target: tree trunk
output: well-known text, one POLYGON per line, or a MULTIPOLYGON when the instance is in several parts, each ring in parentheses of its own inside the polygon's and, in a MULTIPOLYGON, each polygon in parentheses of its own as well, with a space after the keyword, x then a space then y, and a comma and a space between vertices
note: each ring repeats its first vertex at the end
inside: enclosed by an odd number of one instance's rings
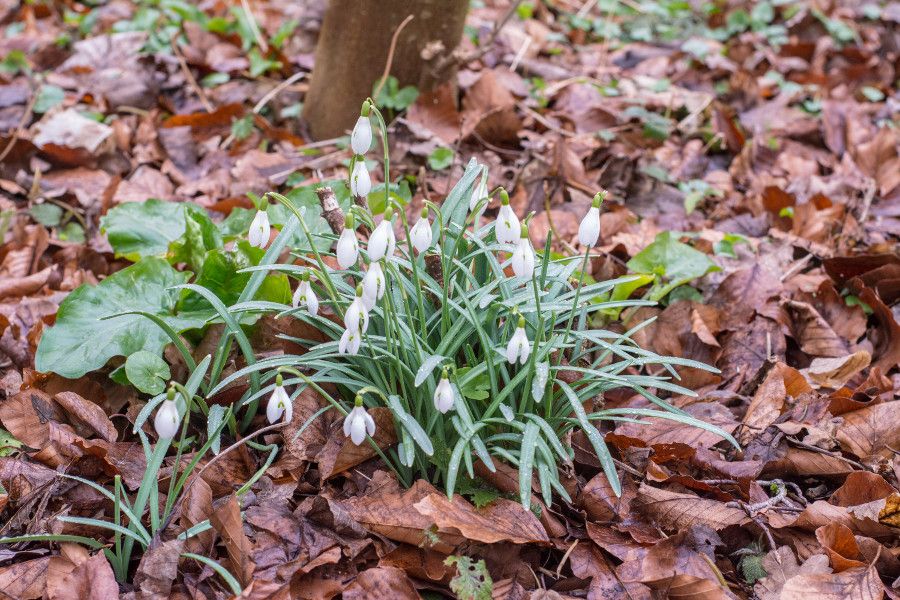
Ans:
POLYGON ((316 140, 340 136, 356 122, 362 101, 372 93, 374 85, 384 71, 392 36, 399 25, 410 13, 414 17, 403 29, 399 36, 389 74, 397 77, 400 86, 413 85, 421 91, 428 91, 452 75, 452 68, 437 72, 435 66, 457 47, 462 36, 469 0, 329 0, 318 42, 310 87, 305 100, 303 116, 316 140))

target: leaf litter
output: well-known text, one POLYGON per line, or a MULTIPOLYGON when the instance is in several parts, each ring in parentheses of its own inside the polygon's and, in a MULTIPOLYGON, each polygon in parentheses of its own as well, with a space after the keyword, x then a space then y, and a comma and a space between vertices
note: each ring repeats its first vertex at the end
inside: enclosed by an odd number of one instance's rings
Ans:
MULTIPOLYGON (((743 447, 739 453, 698 429, 651 417, 603 430, 621 473, 623 495, 615 496, 586 438, 574 434, 575 461, 559 477, 571 500, 543 504, 536 496, 528 512, 516 500, 518 472, 508 466, 494 474, 480 466, 452 500, 422 480, 404 491, 370 447, 345 444, 334 410, 303 426, 326 403, 316 394, 300 394, 291 426, 265 440, 286 445, 245 496, 234 493, 266 459, 256 448, 226 455, 192 484, 165 539, 155 540, 134 568, 134 588, 119 586, 104 555, 76 544, 18 544, 0 549, 0 590, 14 598, 231 597, 211 566, 182 557, 183 551, 208 557, 235 575, 247 598, 414 598, 438 592, 462 597, 603 598, 884 598, 898 595, 900 504, 900 323, 900 137, 897 126, 897 3, 738 2, 706 15, 663 3, 521 2, 492 45, 459 72, 454 84, 422 95, 392 123, 393 163, 418 182, 404 193, 414 215, 425 199, 440 200, 472 155, 491 167, 490 187, 505 185, 517 214, 536 211, 531 241, 541 247, 552 228, 555 252, 577 251, 577 223, 599 186, 610 191, 601 219, 600 252, 586 266, 597 281, 636 271, 646 277, 618 294, 662 300, 662 305, 607 315, 624 330, 654 318, 635 338, 646 348, 715 365, 719 374, 681 366, 676 372, 697 397, 669 395, 679 409, 734 433, 743 447), (184 541, 175 536, 209 519, 212 528, 184 541)), ((187 371, 156 328, 133 316, 98 320, 111 312, 146 309, 182 332, 209 318, 208 308, 194 298, 191 312, 166 287, 185 278, 164 259, 174 256, 194 275, 215 279, 235 274, 222 249, 246 228, 247 193, 298 189, 347 176, 343 146, 310 144, 295 116, 306 85, 288 85, 255 110, 283 78, 276 70, 256 76, 246 40, 208 26, 232 18, 218 6, 166 18, 179 47, 140 26, 150 3, 117 2, 73 11, 31 3, 2 9, 5 35, 0 47, 0 368, 0 534, 57 533, 104 536, 106 532, 53 519, 57 514, 109 519, 112 508, 94 489, 61 473, 137 489, 146 466, 132 426, 143 403, 129 382, 153 393, 169 368, 174 379, 187 371), (37 354, 38 341, 74 318, 81 333, 56 345, 56 357, 37 354), (154 269, 153 285, 136 295, 127 278, 135 268, 154 269), (79 314, 56 313, 59 303, 83 283, 100 285, 81 289, 79 314), (138 338, 115 333, 131 318, 142 324, 138 338), (149 350, 144 368, 124 358, 149 350), (39 372, 52 362, 67 379, 39 372), (135 30, 110 32, 117 21, 135 30)), ((310 69, 321 2, 273 2, 258 2, 255 16, 267 37, 298 16, 311 17, 277 51, 290 72, 310 69)), ((508 9, 500 1, 473 6, 464 45, 471 48, 508 9)), ((277 356, 296 325, 265 321, 253 341, 277 356)), ((604 393, 605 408, 649 408, 640 398, 617 388, 604 393)), ((389 419, 374 412, 380 450, 398 443, 389 419)), ((226 404, 242 394, 241 382, 211 400, 226 404)), ((217 329, 189 341, 199 357, 217 329)), ((160 469, 160 489, 167 489, 172 463, 160 469)), ((269 297, 290 293, 273 277, 269 297)), ((240 369, 240 358, 230 357, 225 371, 240 369)))

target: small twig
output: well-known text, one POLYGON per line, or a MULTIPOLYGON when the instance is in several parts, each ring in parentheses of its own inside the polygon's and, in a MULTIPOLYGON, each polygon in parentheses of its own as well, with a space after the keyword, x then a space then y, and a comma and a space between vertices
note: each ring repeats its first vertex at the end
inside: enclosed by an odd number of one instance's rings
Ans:
POLYGON ((512 62, 509 67, 509 71, 515 72, 522 58, 524 57, 525 53, 530 46, 533 40, 532 36, 528 36, 519 49, 516 54, 512 62))
POLYGON ((569 557, 572 552, 578 544, 580 540, 576 539, 570 546, 562 557, 555 573, 556 579, 560 579, 562 569, 569 557))
POLYGON ((178 47, 177 37, 180 33, 176 31, 170 39, 170 46, 179 63, 181 69, 190 86, 198 96, 203 106, 207 113, 213 113, 214 109, 202 88, 201 88, 191 72, 185 58, 178 47))
POLYGON ((435 73, 440 74, 451 68, 470 63, 483 57, 493 46, 500 32, 515 13, 522 0, 515 0, 509 7, 504 15, 497 21, 488 38, 478 49, 466 54, 459 54, 453 51, 436 64, 435 73))
POLYGON ((261 98, 251 111, 258 115, 264 107, 276 96, 289 86, 306 76, 306 72, 300 71, 280 83, 261 98))
POLYGON ((334 234, 339 235, 343 232, 345 216, 331 187, 330 186, 319 187, 315 190, 322 208, 322 216, 329 225, 334 234))
POLYGON ((410 21, 414 19, 414 15, 409 14, 398 26, 393 33, 387 56, 385 67, 377 87, 373 93, 372 98, 377 100, 378 96, 383 88, 389 75, 399 35, 403 29, 410 21))

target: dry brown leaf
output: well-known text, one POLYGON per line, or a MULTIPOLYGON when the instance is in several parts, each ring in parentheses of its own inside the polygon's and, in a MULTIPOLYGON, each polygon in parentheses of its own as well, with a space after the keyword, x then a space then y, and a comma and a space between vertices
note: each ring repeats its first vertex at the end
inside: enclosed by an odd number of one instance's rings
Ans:
POLYGON ((807 303, 792 300, 785 303, 791 318, 793 336, 804 352, 810 355, 820 357, 841 357, 846 355, 848 351, 848 345, 832 328, 813 306, 807 303))
POLYGON ((833 570, 838 573, 850 569, 868 566, 860 558, 860 550, 855 537, 848 527, 838 523, 834 523, 818 528, 815 533, 816 537, 830 559, 833 570))
POLYGON ((45 589, 50 558, 44 557, 15 563, 0 568, 0 589, 7 597, 24 600, 33 600, 42 597, 45 589))
MULTIPOLYGON (((359 445, 353 444, 349 437, 345 437, 337 425, 333 424, 333 430, 327 439, 324 446, 316 458, 319 465, 321 480, 324 481, 340 474, 376 456, 376 451, 368 442, 359 445)), ((393 413, 387 407, 375 407, 367 411, 376 423, 376 432, 373 438, 377 445, 383 450, 389 448, 398 442, 394 426, 393 413)))
POLYGON ((474 132, 487 142, 495 144, 516 144, 518 140, 517 134, 523 125, 515 109, 515 98, 502 84, 499 78, 493 71, 485 69, 478 80, 468 91, 463 101, 462 122, 462 138, 468 137, 474 132))
POLYGON ((486 543, 509 542, 520 544, 549 542, 546 532, 534 514, 524 508, 520 503, 502 498, 495 500, 483 508, 477 509, 458 495, 454 495, 453 500, 449 500, 444 493, 431 493, 414 504, 416 510, 427 517, 441 530, 459 531, 466 539, 486 543))
MULTIPOLYGON (((697 448, 701 447, 709 448, 723 441, 721 437, 712 432, 664 418, 647 417, 641 419, 642 423, 622 423, 616 427, 616 434, 638 439, 649 445, 680 443, 697 448)), ((738 425, 732 413, 723 404, 716 402, 696 402, 683 409, 693 417, 719 427, 729 433, 733 433, 738 425)))
POLYGON ((75 564, 69 573, 62 574, 59 570, 61 577, 52 587, 48 576, 48 595, 50 600, 107 600, 119 598, 119 586, 115 579, 113 571, 106 558, 101 551, 75 564), (55 589, 54 593, 50 594, 50 589, 55 589))
POLYGON ((404 571, 390 566, 381 566, 361 572, 351 584, 344 590, 342 597, 347 600, 365 600, 379 598, 398 600, 416 600, 420 598, 414 587, 404 571))
POLYGON ((56 394, 53 398, 69 418, 70 423, 75 427, 76 432, 85 437, 94 434, 98 435, 106 441, 112 443, 116 441, 118 433, 115 427, 101 407, 73 392, 63 392, 56 394))
POLYGON ((880 474, 864 471, 854 471, 848 475, 843 484, 828 498, 830 503, 838 506, 851 507, 886 498, 897 492, 880 474))
POLYGON ((736 507, 727 507, 723 502, 703 499, 691 494, 678 493, 653 487, 642 483, 638 491, 637 502, 642 511, 655 521, 663 529, 677 531, 698 524, 706 525, 717 531, 733 525, 743 524, 749 519, 744 511, 736 507))
POLYGON ((782 589, 781 600, 808 600, 812 597, 818 600, 881 600, 884 596, 884 588, 876 569, 873 565, 867 568, 860 568, 852 569, 836 574, 827 573, 803 574, 793 577, 786 582, 782 589))
POLYGON ((900 448, 900 411, 894 401, 864 408, 860 410, 842 415, 843 422, 837 425, 835 436, 845 450, 860 458, 864 458, 883 451, 888 447, 895 448, 900 448))
POLYGON ((178 575, 178 565, 181 554, 185 549, 185 541, 176 538, 165 542, 152 544, 142 556, 133 580, 136 588, 140 589, 145 598, 170 598, 173 583, 178 575))
POLYGON ((820 554, 815 554, 809 557, 802 565, 797 562, 797 558, 788 546, 782 546, 767 553, 762 560, 762 566, 768 575, 755 584, 754 591, 760 600, 781 600, 783 588, 787 582, 798 576, 822 574, 830 574, 827 556, 820 554))
POLYGON ((861 371, 869 366, 872 357, 867 350, 860 350, 851 354, 833 358, 814 358, 808 368, 801 371, 807 378, 812 385, 818 388, 822 387, 836 389, 840 388, 861 371))
POLYGON ((250 558, 252 551, 252 545, 244 532, 240 506, 236 497, 232 494, 218 504, 210 518, 210 522, 221 538, 228 554, 229 570, 245 587, 250 583, 255 566, 250 558))

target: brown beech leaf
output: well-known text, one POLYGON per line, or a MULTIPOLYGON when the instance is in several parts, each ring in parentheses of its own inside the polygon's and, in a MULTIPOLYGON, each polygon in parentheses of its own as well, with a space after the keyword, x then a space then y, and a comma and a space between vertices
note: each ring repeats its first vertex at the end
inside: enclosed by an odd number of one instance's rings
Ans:
POLYGON ((211 523, 223 541, 228 555, 229 571, 245 586, 250 583, 255 566, 250 557, 252 550, 252 546, 243 530, 240 506, 236 497, 232 494, 225 499, 219 502, 210 518, 211 523))
POLYGON ((809 476, 840 477, 852 472, 854 468, 845 460, 828 454, 792 447, 788 447, 785 454, 780 458, 767 462, 763 472, 763 476, 809 476))
POLYGON ((860 350, 854 353, 832 358, 816 358, 812 360, 809 367, 801 371, 807 378, 812 385, 818 388, 822 387, 836 389, 840 388, 870 364, 871 356, 867 350, 860 350))
POLYGON ((867 471, 854 471, 848 475, 843 484, 829 497, 829 502, 834 505, 847 507, 856 506, 886 498, 898 492, 881 475, 867 471))
POLYGON ((172 585, 178 574, 178 564, 181 554, 185 548, 185 541, 176 538, 165 542, 151 545, 142 556, 134 578, 134 586, 141 590, 145 598, 167 598, 171 596, 172 585))
POLYGON ((516 144, 518 139, 517 134, 523 125, 515 110, 516 99, 503 84, 499 77, 491 70, 485 69, 478 80, 467 92, 463 101, 462 122, 462 138, 468 137, 475 131, 482 139, 495 144, 516 144))
POLYGON ((867 567, 865 563, 860 560, 860 550, 854 535, 847 526, 837 523, 833 523, 819 528, 815 532, 816 538, 822 546, 829 558, 834 572, 839 572, 854 568, 867 567))
POLYGON ((791 318, 792 334, 802 350, 809 355, 821 357, 838 357, 845 356, 848 352, 848 345, 832 328, 813 306, 807 303, 792 300, 784 303, 791 318))
MULTIPOLYGON (((55 586, 55 593, 49 595, 50 600, 107 600, 119 598, 119 586, 115 579, 113 571, 106 558, 101 551, 73 566, 72 570, 62 576, 55 586)), ((50 582, 48 577, 48 593, 50 586, 50 582)))
POLYGON ((888 525, 879 522, 881 513, 886 509, 889 498, 853 507, 845 507, 835 506, 823 500, 819 500, 810 504, 800 513, 784 513, 770 510, 767 514, 770 526, 776 529, 791 527, 813 532, 820 527, 832 524, 843 524, 855 534, 867 536, 880 541, 893 539, 897 533, 888 525))
POLYGON ((579 543, 572 548, 568 557, 573 574, 578 578, 591 580, 588 592, 588 597, 599 598, 614 600, 630 598, 638 598, 648 595, 650 590, 638 582, 622 582, 598 547, 589 544, 579 543))
POLYGON ((871 307, 875 318, 878 322, 878 326, 869 330, 875 350, 873 354, 873 367, 877 367, 886 373, 900 362, 900 326, 897 322, 892 312, 870 288, 866 288, 859 292, 860 299, 871 307))
MULTIPOLYGON (((184 531, 210 518, 213 511, 212 502, 213 498, 211 488, 202 478, 192 477, 186 485, 186 493, 180 505, 179 525, 184 531)), ((214 531, 205 531, 186 540, 185 547, 187 551, 199 554, 209 555, 215 535, 214 531)))
POLYGON ((840 443, 843 449, 861 458, 865 458, 882 451, 889 447, 897 449, 900 445, 900 406, 893 402, 889 402, 868 407, 842 415, 843 422, 838 425, 835 432, 835 437, 840 443))
POLYGON ((108 442, 115 442, 118 434, 113 424, 100 406, 87 400, 74 392, 60 392, 53 397, 55 401, 67 415, 70 422, 75 426, 76 432, 83 436, 94 434, 98 435, 108 442))
POLYGON ((46 584, 49 561, 49 556, 15 563, 0 568, 0 589, 5 597, 26 600, 33 600, 42 597, 46 584))
POLYGON ((691 494, 678 493, 653 487, 642 483, 638 489, 637 503, 641 510, 665 530, 681 530, 696 524, 706 525, 717 531, 733 525, 743 524, 749 519, 744 511, 736 507, 727 507, 723 502, 703 499, 691 494))
POLYGON ((754 266, 736 271, 725 278, 716 290, 711 299, 710 304, 720 309, 722 316, 721 325, 722 329, 739 330, 749 323, 757 309, 763 307, 771 297, 777 296, 783 287, 777 276, 765 267, 757 263, 754 266))
POLYGON ((533 513, 523 508, 520 503, 502 498, 495 500, 483 508, 478 509, 458 495, 454 495, 453 500, 449 500, 444 493, 432 493, 413 504, 416 510, 430 519, 441 530, 459 531, 466 539, 485 543, 510 542, 519 544, 532 543, 547 543, 549 539, 543 527, 533 513))
POLYGON ((852 569, 835 574, 829 573, 802 574, 791 578, 786 582, 781 591, 781 600, 808 600, 813 597, 819 600, 881 600, 884 596, 884 589, 876 568, 872 566, 852 569))
MULTIPOLYGON (((326 480, 339 474, 376 456, 376 451, 367 441, 357 446, 336 426, 317 457, 322 481, 326 480)), ((397 443, 397 437, 395 432, 392 412, 386 407, 375 407, 368 411, 375 422, 376 428, 374 439, 378 446, 383 450, 397 443)))
POLYGON ((812 391, 799 372, 779 361, 770 369, 765 378, 756 390, 741 423, 746 427, 741 431, 740 442, 745 445, 753 437, 777 420, 784 410, 788 396, 796 397, 803 393, 812 391), (791 385, 790 392, 788 388, 788 381, 791 385))
MULTIPOLYGON (((641 419, 642 423, 622 423, 616 427, 616 434, 641 440, 649 445, 679 443, 695 447, 711 447, 723 441, 719 435, 690 425, 663 418, 647 417, 641 419)), ((685 412, 698 419, 717 426, 729 433, 733 433, 738 425, 732 413, 723 404, 716 402, 696 402, 684 408, 685 412)))
POLYGON ((767 575, 755 584, 754 591, 760 600, 780 600, 786 583, 796 577, 805 575, 830 574, 827 557, 822 554, 815 554, 811 556, 801 565, 791 549, 787 546, 782 546, 765 554, 762 560, 762 565, 767 575))
POLYGON ((393 600, 418 600, 420 597, 405 572, 398 568, 387 566, 381 566, 361 572, 351 584, 344 590, 342 597, 346 600, 364 600, 378 598, 389 598, 393 600))

